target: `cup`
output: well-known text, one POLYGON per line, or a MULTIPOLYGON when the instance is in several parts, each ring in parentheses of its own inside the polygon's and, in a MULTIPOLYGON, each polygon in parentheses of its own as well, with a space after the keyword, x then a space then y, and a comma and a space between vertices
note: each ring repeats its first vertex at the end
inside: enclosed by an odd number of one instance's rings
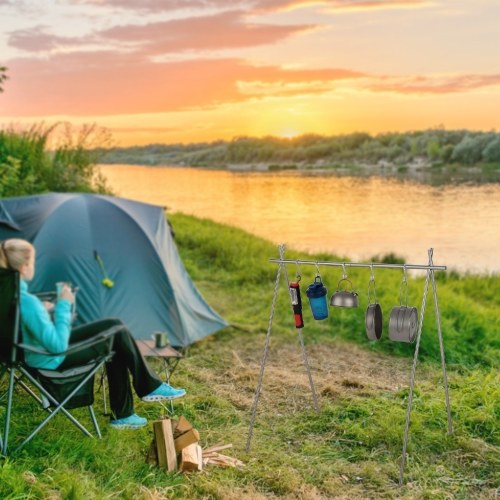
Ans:
POLYGON ((57 299, 59 299, 62 291, 66 283, 64 282, 57 282, 56 285, 56 293, 57 299))
POLYGON ((327 290, 321 281, 320 276, 316 276, 314 283, 308 286, 306 293, 307 297, 308 297, 313 316, 315 320, 320 320, 328 318, 327 294, 327 290))
POLYGON ((168 338, 166 333, 164 332, 156 332, 153 334, 153 338, 155 342, 155 348, 162 348, 168 345, 168 338))

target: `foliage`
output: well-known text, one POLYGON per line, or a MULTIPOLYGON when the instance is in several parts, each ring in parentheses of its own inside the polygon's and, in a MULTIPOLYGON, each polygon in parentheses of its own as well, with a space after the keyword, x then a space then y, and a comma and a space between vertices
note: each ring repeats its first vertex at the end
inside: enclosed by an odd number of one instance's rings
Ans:
POLYGON ((8 79, 7 72, 7 68, 2 66, 0 66, 0 93, 3 92, 3 85, 6 79, 8 79))
POLYGON ((234 164, 247 164, 270 163, 275 165, 296 163, 303 167, 323 167, 338 164, 354 163, 364 165, 375 165, 380 161, 396 165, 409 164, 416 162, 427 167, 437 162, 449 165, 476 165, 485 162, 500 162, 498 150, 500 134, 493 132, 474 132, 466 130, 446 130, 439 128, 405 133, 385 133, 372 136, 363 132, 334 136, 322 136, 314 134, 307 134, 293 138, 261 137, 236 137, 230 141, 218 141, 210 143, 186 144, 156 144, 126 148, 116 148, 104 150, 103 163, 124 163, 157 165, 230 166, 234 164))
POLYGON ((49 127, 42 125, 35 125, 23 130, 17 130, 12 127, 0 130, 0 196, 7 197, 48 192, 95 191, 103 193, 109 191, 105 180, 95 167, 99 157, 99 146, 109 143, 109 134, 95 125, 85 125, 76 130, 66 122, 49 127))
MULTIPOLYGON (((200 432, 203 448, 224 442, 234 444, 226 453, 245 462, 243 470, 208 468, 203 474, 180 475, 149 466, 143 461, 152 438, 151 425, 138 431, 117 431, 107 427, 99 393, 95 401, 104 439, 85 439, 76 428, 59 415, 18 455, 0 462, 0 498, 11 500, 18 498, 200 499, 247 498, 495 498, 499 465, 498 404, 500 381, 498 371, 499 277, 437 273, 455 434, 446 435, 447 424, 432 304, 428 303, 428 321, 423 325, 422 356, 419 360, 404 487, 397 486, 413 345, 394 348, 385 338, 376 345, 365 340, 363 314, 367 298, 360 292, 360 309, 348 311, 332 311, 329 320, 313 322, 304 293, 304 338, 321 407, 315 413, 283 277, 279 286, 269 354, 250 451, 245 450, 249 421, 267 329, 277 269, 268 259, 277 256, 275 245, 234 228, 176 213, 169 217, 175 229, 177 246, 188 270, 207 301, 234 326, 192 347, 172 376, 172 384, 186 388, 188 395, 174 404, 176 414, 186 416, 200 432)), ((387 307, 396 303, 401 273, 376 271, 377 293, 387 319, 387 307)), ((20 433, 40 415, 35 404, 16 391, 16 405, 21 405, 12 424, 20 433)), ((135 398, 136 411, 154 421, 162 413, 159 405, 144 403, 135 398)), ((416 304, 421 297, 424 278, 410 277, 410 300, 416 304)), ((291 259, 336 260, 332 254, 310 255, 287 250, 286 257, 291 259)), ((353 270, 348 273, 354 284, 362 288, 369 278, 365 270, 353 270)), ((322 272, 326 284, 336 283, 342 270, 322 272)), ((302 267, 304 287, 313 276, 316 269, 302 267)), ((86 422, 87 412, 82 408, 77 413, 86 422)), ((296 272, 293 264, 288 270, 290 277, 296 272)))

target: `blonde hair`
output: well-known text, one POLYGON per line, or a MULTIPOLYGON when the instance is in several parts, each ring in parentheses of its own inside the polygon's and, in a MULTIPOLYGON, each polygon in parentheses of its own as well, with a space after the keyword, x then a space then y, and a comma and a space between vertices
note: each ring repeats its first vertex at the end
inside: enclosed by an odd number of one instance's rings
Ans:
POLYGON ((1 242, 0 245, 0 267, 10 269, 19 270, 22 265, 28 264, 30 259, 34 252, 34 248, 32 244, 25 240, 19 239, 9 239, 1 242))

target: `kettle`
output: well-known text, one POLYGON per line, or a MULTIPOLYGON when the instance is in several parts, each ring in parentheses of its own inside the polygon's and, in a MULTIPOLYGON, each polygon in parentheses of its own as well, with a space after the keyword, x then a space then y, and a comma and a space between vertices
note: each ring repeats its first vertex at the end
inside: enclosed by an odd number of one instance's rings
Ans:
POLYGON ((330 301, 330 305, 332 306, 350 308, 354 308, 358 307, 358 294, 355 292, 353 290, 352 284, 350 280, 346 278, 342 278, 339 282, 337 287, 337 291, 333 294, 330 301), (350 283, 351 290, 345 290, 340 288, 342 281, 346 281, 350 283))

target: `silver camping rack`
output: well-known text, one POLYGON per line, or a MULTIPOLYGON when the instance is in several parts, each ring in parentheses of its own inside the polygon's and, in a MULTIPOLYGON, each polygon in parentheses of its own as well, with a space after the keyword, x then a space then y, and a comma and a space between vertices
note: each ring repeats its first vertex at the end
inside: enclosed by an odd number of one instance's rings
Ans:
MULTIPOLYGON (((251 416, 246 445, 246 451, 249 452, 258 403, 260 397, 265 366, 269 351, 271 331, 281 275, 282 271, 288 288, 290 284, 286 264, 293 264, 297 266, 307 265, 316 266, 316 270, 321 266, 345 267, 360 268, 378 268, 411 270, 427 270, 421 307, 410 379, 410 387, 407 405, 402 453, 400 464, 399 485, 403 484, 407 445, 415 382, 416 369, 419 351, 422 328, 428 293, 429 281, 432 285, 438 338, 439 342, 444 389, 448 423, 448 435, 453 433, 448 384, 446 370, 446 364, 437 293, 437 287, 434 272, 439 271, 445 271, 448 267, 440 265, 433 265, 433 248, 428 249, 428 264, 404 264, 341 262, 300 260, 284 259, 285 244, 278 245, 279 259, 272 258, 268 261, 278 265, 264 349, 260 367, 260 371, 251 412, 251 416)), ((303 339, 302 328, 298 326, 297 330, 305 368, 307 372, 315 410, 320 411, 318 400, 303 339)))

